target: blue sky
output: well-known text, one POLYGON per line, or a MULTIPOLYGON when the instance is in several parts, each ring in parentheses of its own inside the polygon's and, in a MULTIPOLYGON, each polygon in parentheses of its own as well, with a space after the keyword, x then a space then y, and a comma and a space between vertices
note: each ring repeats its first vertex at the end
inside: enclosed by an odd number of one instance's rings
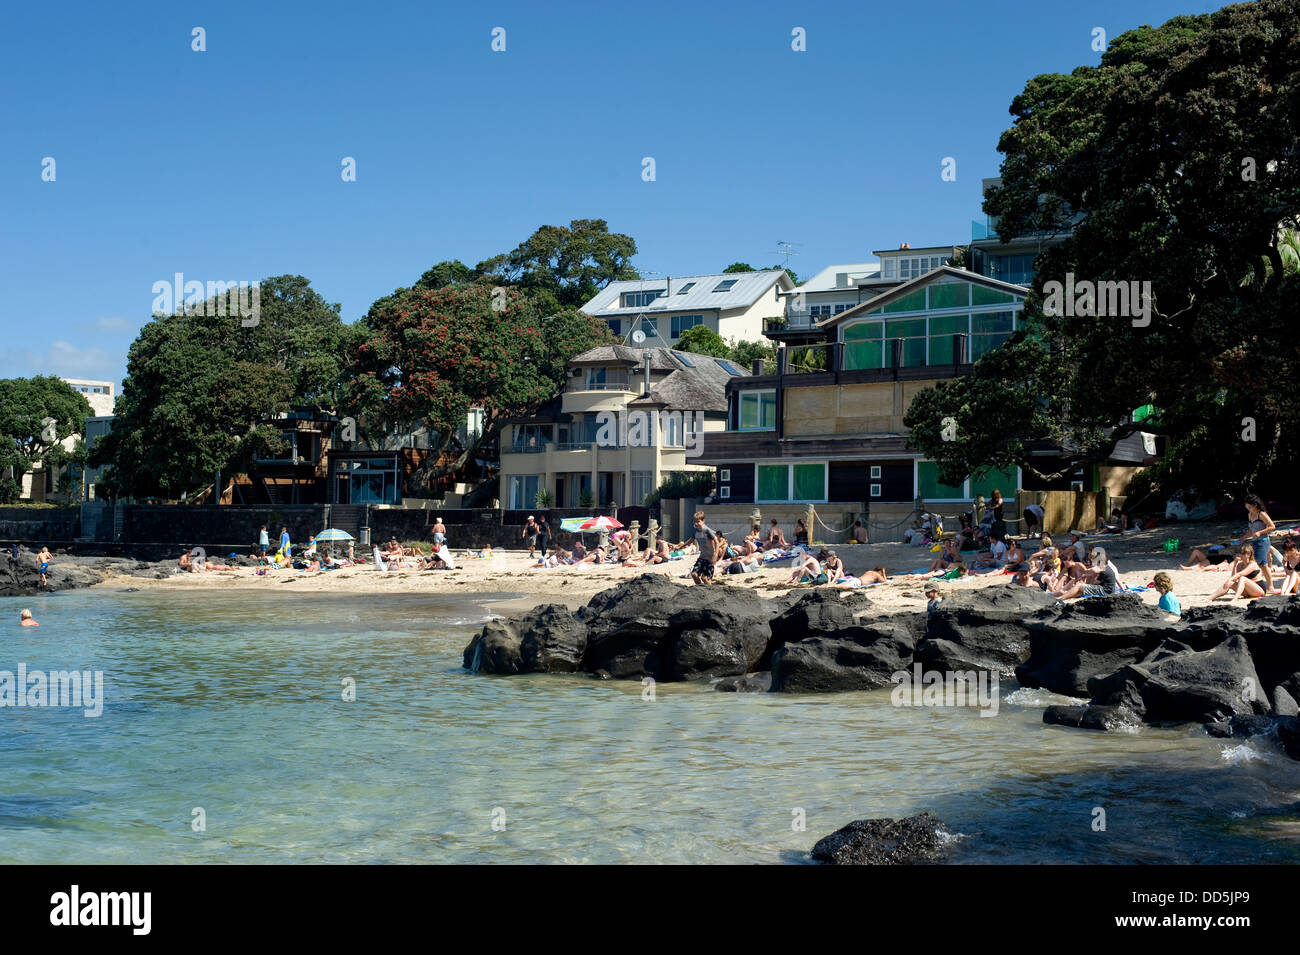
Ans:
POLYGON ((1106 0, 1085 4, 1014 2, 656 4, 223 3, 7 4, 0 8, 0 115, 6 148, 0 150, 1 377, 48 374, 121 380, 128 346, 151 313, 153 283, 182 271, 188 280, 244 280, 301 273, 350 321, 438 260, 458 258, 469 264, 514 247, 540 225, 597 217, 637 240, 639 268, 671 276, 719 270, 735 260, 772 265, 779 240, 798 244, 791 266, 803 277, 833 263, 871 260, 873 249, 965 242, 979 210, 980 178, 998 173, 997 139, 1009 122, 1008 104, 1030 76, 1099 62, 1091 38, 1218 7, 1189 0, 1106 0), (957 181, 941 181, 941 160, 957 159, 957 181), (356 182, 340 178, 343 156, 356 159, 356 182), (191 50, 193 27, 206 30, 206 53, 191 50), (655 158, 656 181, 642 181, 642 158, 655 158), (806 30, 806 52, 791 50, 793 28, 806 30), (506 51, 491 51, 494 27, 505 28, 506 51), (56 181, 41 181, 43 158, 55 159, 56 181))

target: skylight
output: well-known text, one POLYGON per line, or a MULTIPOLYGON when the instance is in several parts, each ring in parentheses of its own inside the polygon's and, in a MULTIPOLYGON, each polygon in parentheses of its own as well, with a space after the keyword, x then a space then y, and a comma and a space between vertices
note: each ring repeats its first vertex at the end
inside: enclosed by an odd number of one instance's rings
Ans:
POLYGON ((685 284, 676 294, 683 295, 690 291, 697 283, 692 281, 685 284))
POLYGON ((688 367, 695 367, 693 362, 682 352, 674 352, 675 356, 684 364, 688 367))
POLYGON ((721 282, 712 290, 715 293, 728 291, 739 281, 734 279, 729 280, 725 280, 721 282))
POLYGON ((734 376, 740 376, 741 372, 733 365, 729 361, 723 360, 718 360, 717 364, 730 374, 734 376))

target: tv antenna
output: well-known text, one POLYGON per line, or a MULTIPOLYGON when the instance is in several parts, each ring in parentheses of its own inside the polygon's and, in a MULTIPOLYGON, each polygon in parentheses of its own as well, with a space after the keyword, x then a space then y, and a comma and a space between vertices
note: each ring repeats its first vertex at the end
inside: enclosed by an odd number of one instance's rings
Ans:
POLYGON ((777 242, 778 247, 776 254, 785 256, 785 268, 789 268, 789 257, 800 254, 796 249, 802 243, 794 243, 782 241, 777 242))

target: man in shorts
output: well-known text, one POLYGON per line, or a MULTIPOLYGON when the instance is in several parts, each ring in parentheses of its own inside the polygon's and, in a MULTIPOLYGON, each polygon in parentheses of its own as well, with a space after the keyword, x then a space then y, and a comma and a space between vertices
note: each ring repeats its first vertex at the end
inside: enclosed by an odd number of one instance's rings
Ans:
POLYGON ((523 529, 521 536, 528 548, 528 555, 530 559, 534 558, 537 543, 538 527, 533 516, 530 514, 523 529))
POLYGON ((706 515, 702 512, 697 512, 693 518, 694 530, 693 538, 699 548, 699 556, 692 569, 691 576, 696 585, 708 585, 713 583, 714 569, 714 561, 716 554, 717 533, 706 525, 706 515))

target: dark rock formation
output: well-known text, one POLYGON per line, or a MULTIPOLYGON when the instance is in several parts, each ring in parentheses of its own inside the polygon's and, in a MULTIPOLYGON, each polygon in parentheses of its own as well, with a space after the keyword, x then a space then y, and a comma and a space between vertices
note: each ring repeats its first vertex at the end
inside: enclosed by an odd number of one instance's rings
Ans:
POLYGON ((934 613, 928 615, 924 637, 917 647, 916 658, 927 670, 948 671, 986 670, 1009 676, 1017 665, 1027 658, 1029 651, 1028 620, 1036 613, 1055 606, 1058 601, 1041 590, 1007 585, 989 587, 957 594, 944 598, 934 613))
POLYGON ((894 865, 931 863, 940 860, 943 854, 942 823, 929 813, 922 813, 899 820, 887 819, 857 820, 818 841, 811 850, 812 857, 821 863, 839 865, 894 865))
POLYGON ((857 623, 840 631, 840 637, 818 636, 788 643, 772 656, 772 691, 777 692, 831 692, 874 689, 891 684, 891 674, 911 667, 915 646, 915 635, 909 627, 895 625, 890 618, 874 623, 857 623))
POLYGON ((586 629, 563 605, 549 604, 510 619, 489 621, 464 650, 463 666, 471 671, 505 675, 534 672, 573 672, 579 670, 587 638, 586 629))
POLYGON ((764 672, 741 676, 731 676, 720 679, 714 686, 714 691, 725 692, 767 692, 771 687, 772 678, 770 672, 764 672))

